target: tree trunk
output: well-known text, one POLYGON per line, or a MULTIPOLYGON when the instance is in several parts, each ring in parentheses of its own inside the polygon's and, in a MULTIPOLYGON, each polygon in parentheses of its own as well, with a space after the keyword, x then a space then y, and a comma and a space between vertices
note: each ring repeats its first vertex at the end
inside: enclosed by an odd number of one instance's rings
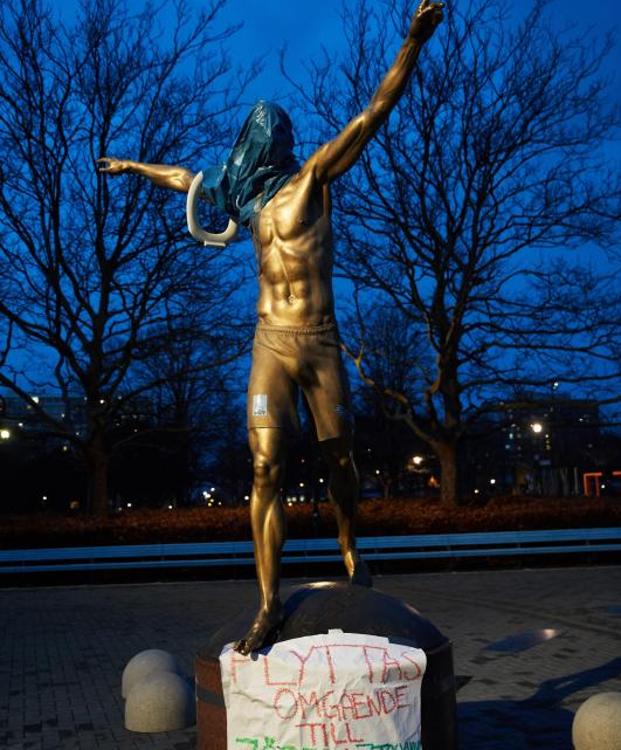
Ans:
POLYGON ((457 507, 459 496, 459 480, 457 444, 454 442, 443 442, 441 443, 435 443, 433 447, 439 460, 441 472, 440 483, 441 504, 446 507, 457 507))
POLYGON ((87 447, 88 479, 88 511, 91 515, 100 516, 108 514, 108 481, 109 457, 104 445, 103 436, 95 435, 87 447))

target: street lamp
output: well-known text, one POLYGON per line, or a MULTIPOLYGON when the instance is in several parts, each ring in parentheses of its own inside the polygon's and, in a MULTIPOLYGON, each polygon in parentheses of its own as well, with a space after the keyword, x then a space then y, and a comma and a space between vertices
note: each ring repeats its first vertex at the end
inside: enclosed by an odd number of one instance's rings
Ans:
POLYGON ((5 440, 9 440, 11 437, 11 431, 7 429, 1 429, 0 432, 0 439, 5 440))
POLYGON ((419 466, 423 461, 424 460, 422 456, 418 455, 414 455, 416 456, 413 456, 412 461, 416 466, 419 466))
POLYGON ((533 433, 538 434, 542 432, 543 430, 543 425, 539 422, 535 422, 530 425, 530 426, 533 433))

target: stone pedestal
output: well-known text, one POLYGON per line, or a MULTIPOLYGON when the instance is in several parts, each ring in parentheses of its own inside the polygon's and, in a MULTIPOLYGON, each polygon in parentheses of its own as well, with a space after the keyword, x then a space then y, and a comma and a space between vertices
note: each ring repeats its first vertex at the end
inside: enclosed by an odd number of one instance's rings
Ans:
MULTIPOLYGON (((423 679, 421 693, 422 743, 424 750, 453 750, 457 747, 456 730, 456 696, 451 644, 437 629, 414 609, 400 600, 372 589, 344 584, 321 583, 302 586, 295 590, 285 603, 285 621, 279 637, 280 641, 326 632, 332 629, 387 637, 390 641, 422 649, 427 657, 427 667, 423 679)), ((226 711, 223 699, 219 660, 219 655, 224 645, 242 637, 254 614, 250 611, 244 618, 229 624, 216 633, 204 650, 197 655, 195 663, 197 707, 197 750, 226 750, 226 711)))

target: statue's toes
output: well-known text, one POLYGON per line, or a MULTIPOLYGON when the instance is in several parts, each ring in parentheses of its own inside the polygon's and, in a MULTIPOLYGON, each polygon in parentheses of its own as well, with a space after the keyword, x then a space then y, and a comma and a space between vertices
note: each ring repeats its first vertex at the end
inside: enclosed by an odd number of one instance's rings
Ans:
POLYGON ((243 655, 248 655, 249 653, 265 646, 271 645, 276 639, 281 628, 283 620, 283 612, 281 607, 274 610, 259 612, 254 621, 246 636, 235 643, 234 650, 243 655))

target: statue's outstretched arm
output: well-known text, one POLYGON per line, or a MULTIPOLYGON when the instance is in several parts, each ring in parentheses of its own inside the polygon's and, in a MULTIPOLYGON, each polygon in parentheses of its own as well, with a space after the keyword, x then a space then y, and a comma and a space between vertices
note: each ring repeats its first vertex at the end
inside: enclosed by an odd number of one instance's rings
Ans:
POLYGON ((97 162, 99 172, 114 175, 134 173, 148 178, 159 186, 181 192, 188 192, 195 175, 191 171, 179 166, 171 166, 155 164, 149 164, 119 159, 112 157, 101 157, 97 162))
POLYGON ((314 170, 316 178, 320 183, 330 182, 344 173, 355 163, 365 146, 385 120, 401 96, 413 70, 421 48, 431 36, 442 19, 442 9, 445 3, 423 0, 413 17, 408 36, 402 46, 395 61, 378 88, 367 108, 350 122, 336 138, 318 149, 306 162, 302 171, 314 170))

